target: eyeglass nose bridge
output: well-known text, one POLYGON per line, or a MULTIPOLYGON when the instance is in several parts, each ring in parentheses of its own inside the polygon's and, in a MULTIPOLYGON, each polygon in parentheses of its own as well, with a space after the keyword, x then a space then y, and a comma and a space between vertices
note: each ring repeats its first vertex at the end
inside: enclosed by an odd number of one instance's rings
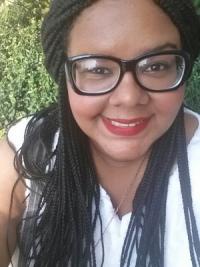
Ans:
POLYGON ((133 76, 133 77, 137 79, 136 74, 136 70, 137 60, 133 59, 131 60, 121 60, 121 67, 122 71, 122 75, 123 77, 126 72, 131 72, 133 76))

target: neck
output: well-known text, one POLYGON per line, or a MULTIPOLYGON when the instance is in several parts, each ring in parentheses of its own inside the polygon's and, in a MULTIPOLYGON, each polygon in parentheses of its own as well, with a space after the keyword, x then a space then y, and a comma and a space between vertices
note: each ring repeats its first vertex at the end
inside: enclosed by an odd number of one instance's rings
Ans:
POLYGON ((148 160, 149 152, 142 156, 136 159, 131 161, 121 162, 117 162, 110 159, 104 156, 104 157, 94 149, 92 151, 97 173, 100 185, 106 190, 110 197, 113 204, 114 210, 120 205, 119 211, 118 210, 118 215, 121 216, 131 211, 132 209, 132 202, 134 198, 137 189, 142 179, 148 160), (120 206, 121 201, 125 196, 124 202, 120 206))

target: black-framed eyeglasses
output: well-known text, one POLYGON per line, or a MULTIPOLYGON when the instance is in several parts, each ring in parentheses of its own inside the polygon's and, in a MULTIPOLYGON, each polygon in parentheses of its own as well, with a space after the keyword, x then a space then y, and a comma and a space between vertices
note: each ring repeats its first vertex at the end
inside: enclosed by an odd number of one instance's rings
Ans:
POLYGON ((186 81, 190 73, 191 69, 190 57, 188 53, 182 50, 167 50, 163 51, 149 53, 133 59, 131 60, 124 60, 110 56, 98 55, 82 55, 67 58, 65 66, 67 78, 68 78, 75 92, 82 95, 100 95, 108 93, 115 89, 121 81, 125 72, 131 72, 139 86, 143 89, 152 92, 164 92, 176 90, 180 86, 186 81))

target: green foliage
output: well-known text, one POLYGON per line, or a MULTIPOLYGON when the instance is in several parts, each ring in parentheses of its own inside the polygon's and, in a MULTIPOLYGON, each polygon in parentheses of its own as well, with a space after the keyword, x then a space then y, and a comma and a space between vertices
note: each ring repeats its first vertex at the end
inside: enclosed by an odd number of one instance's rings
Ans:
MULTIPOLYGON (((38 15, 37 18, 29 17, 25 14, 28 10, 19 11, 19 5, 12 4, 14 6, 9 6, 4 9, 1 15, 0 22, 0 37, 1 41, 0 52, 0 110, 0 129, 3 129, 12 121, 22 116, 32 113, 41 108, 48 105, 56 100, 56 92, 55 85, 47 73, 43 65, 43 58, 39 35, 41 23, 41 19, 38 15), (15 12, 21 12, 20 14, 15 12)), ((33 8, 32 11, 36 14, 38 10, 33 8)), ((27 0, 23 4, 27 4, 32 1, 27 0)), ((34 1, 34 5, 40 1, 34 1)), ((0 132, 0 137, 2 134, 2 130, 0 132)))
MULTIPOLYGON (((7 10, 10 14, 9 18, 9 22, 13 22, 17 23, 18 26, 26 26, 26 27, 30 24, 32 20, 37 20, 35 21, 41 20, 41 19, 48 9, 49 4, 51 0, 33 0, 35 1, 29 0, 0 0, 0 6, 9 6, 9 9, 7 10)), ((3 10, 4 14, 5 10, 3 10)))
POLYGON ((193 0, 193 1, 195 5, 195 6, 200 7, 200 0, 193 0))
POLYGON ((200 0, 193 0, 194 3, 197 9, 199 14, 200 14, 200 0))
POLYGON ((194 67, 192 75, 190 80, 188 83, 186 91, 186 104, 187 104, 194 109, 199 112, 200 112, 200 58, 199 58, 196 63, 194 67))

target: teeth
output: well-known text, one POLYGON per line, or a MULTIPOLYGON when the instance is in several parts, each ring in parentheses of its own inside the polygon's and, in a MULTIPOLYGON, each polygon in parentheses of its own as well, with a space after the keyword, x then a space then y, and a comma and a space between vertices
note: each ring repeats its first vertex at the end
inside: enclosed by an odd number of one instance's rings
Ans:
POLYGON ((114 121, 111 121, 111 124, 114 126, 127 128, 125 127, 135 127, 135 126, 140 124, 142 122, 140 121, 139 121, 135 123, 133 123, 127 124, 114 121))
POLYGON ((129 127, 129 124, 120 123, 115 121, 111 121, 111 123, 113 126, 122 127, 129 127))

